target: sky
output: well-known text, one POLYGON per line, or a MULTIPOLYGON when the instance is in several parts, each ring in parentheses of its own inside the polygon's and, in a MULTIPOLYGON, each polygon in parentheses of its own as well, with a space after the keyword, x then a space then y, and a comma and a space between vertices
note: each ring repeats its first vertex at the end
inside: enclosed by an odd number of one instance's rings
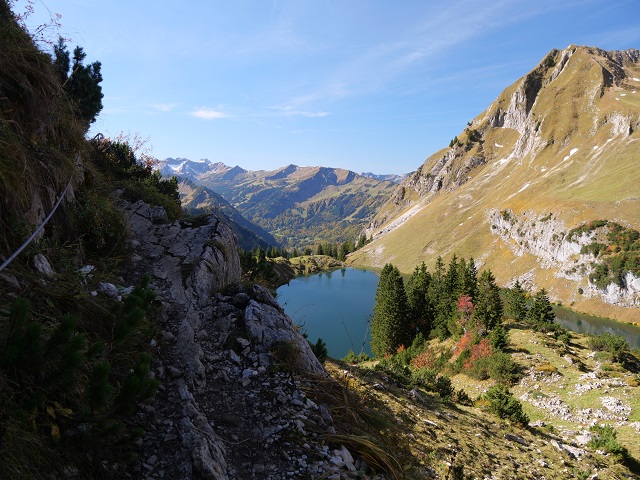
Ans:
MULTIPOLYGON (((32 0, 34 11, 25 22, 32 31, 59 13, 61 27, 45 29, 45 34, 54 39, 60 34, 69 40, 70 51, 79 44, 87 54, 86 62, 102 62, 103 109, 90 132, 112 137, 122 133, 147 139, 146 147, 155 158, 207 159, 251 170, 273 170, 286 165, 341 167, 360 172, 404 174, 416 169, 432 154, 442 148, 506 88, 535 67, 552 48, 563 49, 571 44, 595 46, 608 50, 640 48, 640 2, 636 0, 472 0, 190 0, 32 0)), ((26 0, 15 0, 14 13, 24 12, 26 0)))

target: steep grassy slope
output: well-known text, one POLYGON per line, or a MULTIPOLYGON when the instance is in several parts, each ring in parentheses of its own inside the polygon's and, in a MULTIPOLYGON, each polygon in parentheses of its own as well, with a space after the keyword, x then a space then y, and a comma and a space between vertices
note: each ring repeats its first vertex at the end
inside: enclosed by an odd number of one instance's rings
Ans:
POLYGON ((569 229, 583 222, 601 218, 613 220, 635 229, 640 228, 640 197, 638 193, 640 131, 640 68, 638 51, 606 52, 593 48, 571 46, 562 51, 553 51, 530 73, 507 89, 452 142, 452 146, 433 155, 399 188, 367 229, 377 239, 351 257, 351 263, 379 267, 390 261, 407 273, 423 260, 431 264, 438 255, 447 256, 455 252, 462 256, 473 256, 479 263, 492 269, 500 283, 504 284, 529 272, 530 287, 545 286, 556 300, 574 303, 575 308, 627 320, 638 319, 638 310, 611 306, 576 294, 578 282, 556 276, 558 267, 541 268, 541 259, 527 252, 517 255, 491 230, 490 214, 508 209, 517 214, 527 212, 540 220, 550 214, 569 229))
POLYGON ((181 166, 171 170, 165 165, 161 171, 167 174, 184 172, 191 180, 220 194, 249 220, 269 232, 284 246, 298 246, 313 245, 318 241, 341 242, 350 239, 354 241, 362 228, 388 199, 395 186, 392 182, 363 177, 349 170, 321 167, 301 167, 290 165, 274 171, 247 171, 239 167, 229 167, 219 163, 213 164, 208 163, 182 162, 181 166))

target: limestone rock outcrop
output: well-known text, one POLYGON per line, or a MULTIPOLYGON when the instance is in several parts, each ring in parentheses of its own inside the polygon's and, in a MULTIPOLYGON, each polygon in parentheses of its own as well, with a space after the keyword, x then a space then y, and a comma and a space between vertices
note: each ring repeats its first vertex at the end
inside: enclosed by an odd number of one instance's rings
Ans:
POLYGON ((604 302, 621 306, 636 307, 640 304, 640 279, 634 276, 632 272, 626 272, 621 286, 611 283, 603 290, 589 280, 589 274, 593 271, 594 265, 603 260, 590 253, 582 253, 582 247, 593 243, 597 232, 584 233, 567 238, 569 230, 564 222, 555 218, 551 215, 543 216, 530 211, 517 214, 510 210, 488 212, 488 220, 492 234, 500 236, 505 245, 517 256, 528 254, 535 255, 542 269, 556 269, 555 276, 579 282, 587 279, 587 284, 583 295, 601 298, 604 302))
POLYGON ((162 382, 156 398, 141 407, 136 420, 144 426, 145 434, 138 447, 139 461, 126 472, 120 472, 124 478, 228 479, 233 478, 311 478, 327 474, 350 478, 349 465, 332 465, 330 449, 312 432, 333 432, 333 420, 327 408, 308 399, 301 383, 326 374, 304 338, 268 291, 257 285, 241 285, 241 267, 232 230, 218 217, 212 214, 196 224, 185 221, 168 223, 164 209, 140 203, 122 203, 131 236, 130 241, 133 251, 129 282, 133 283, 146 273, 162 307, 158 319, 158 333, 151 342, 157 352, 152 367, 152 374, 162 382), (305 375, 294 378, 292 370, 305 375), (302 441, 291 441, 292 433, 302 441))

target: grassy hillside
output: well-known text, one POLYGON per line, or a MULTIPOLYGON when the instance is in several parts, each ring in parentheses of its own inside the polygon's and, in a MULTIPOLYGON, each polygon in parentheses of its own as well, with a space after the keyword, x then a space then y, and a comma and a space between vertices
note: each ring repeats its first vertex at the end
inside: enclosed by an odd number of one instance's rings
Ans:
MULTIPOLYGON (((638 373, 640 365, 638 357, 627 353, 623 363, 614 362, 609 354, 591 350, 588 336, 573 334, 563 343, 546 334, 531 331, 522 325, 511 323, 506 325, 509 342, 507 351, 518 366, 518 375, 510 389, 529 418, 529 427, 524 427, 489 412, 489 404, 484 396, 496 381, 474 379, 465 371, 453 375, 451 387, 430 388, 420 381, 425 372, 408 364, 405 369, 382 367, 373 362, 353 366, 330 360, 328 370, 341 387, 321 385, 311 392, 319 400, 328 401, 339 420, 338 433, 344 443, 354 450, 365 449, 365 439, 375 442, 386 455, 380 462, 399 469, 407 478, 522 478, 575 479, 598 478, 603 479, 632 478, 639 473, 640 450, 637 442, 640 414, 638 373), (616 432, 616 441, 629 451, 627 461, 590 442, 598 435, 591 429, 592 425, 611 425, 616 432)), ((454 370, 458 355, 450 353, 457 343, 454 339, 443 343, 433 340, 414 352, 414 358, 419 357, 419 350, 432 352, 428 357, 443 372, 454 370), (437 361, 438 355, 444 355, 445 362, 437 361)), ((394 365, 393 357, 384 362, 394 365)))
POLYGON ((452 146, 433 155, 396 192, 371 225, 369 231, 377 239, 349 259, 353 264, 379 267, 390 261, 407 273, 423 260, 431 267, 437 256, 448 256, 455 252, 464 257, 473 256, 479 263, 492 269, 500 283, 504 284, 528 272, 534 275, 533 284, 545 286, 556 300, 572 303, 576 309, 631 321, 638 316, 637 310, 600 305, 599 301, 571 295, 579 285, 564 278, 556 278, 554 268, 542 269, 538 258, 528 253, 517 257, 492 230, 488 218, 491 211, 509 209, 516 213, 532 212, 541 218, 550 214, 571 228, 583 222, 600 218, 613 220, 635 229, 640 228, 640 199, 637 186, 640 131, 640 70, 637 51, 608 53, 592 48, 572 46, 563 51, 553 51, 529 74, 504 91, 488 109, 473 120, 452 142, 452 146))

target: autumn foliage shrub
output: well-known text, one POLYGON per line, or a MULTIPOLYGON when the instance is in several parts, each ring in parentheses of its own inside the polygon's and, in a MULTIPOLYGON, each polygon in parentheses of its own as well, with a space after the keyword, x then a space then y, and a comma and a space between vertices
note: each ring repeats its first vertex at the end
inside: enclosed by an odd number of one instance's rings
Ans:
POLYGON ((427 348, 415 357, 411 362, 412 366, 417 369, 432 369, 436 364, 438 356, 431 348, 427 348))
POLYGON ((488 338, 483 338, 480 342, 473 346, 471 350, 471 355, 469 359, 465 364, 465 367, 469 369, 473 369, 474 364, 479 360, 485 358, 493 356, 493 348, 488 338))

